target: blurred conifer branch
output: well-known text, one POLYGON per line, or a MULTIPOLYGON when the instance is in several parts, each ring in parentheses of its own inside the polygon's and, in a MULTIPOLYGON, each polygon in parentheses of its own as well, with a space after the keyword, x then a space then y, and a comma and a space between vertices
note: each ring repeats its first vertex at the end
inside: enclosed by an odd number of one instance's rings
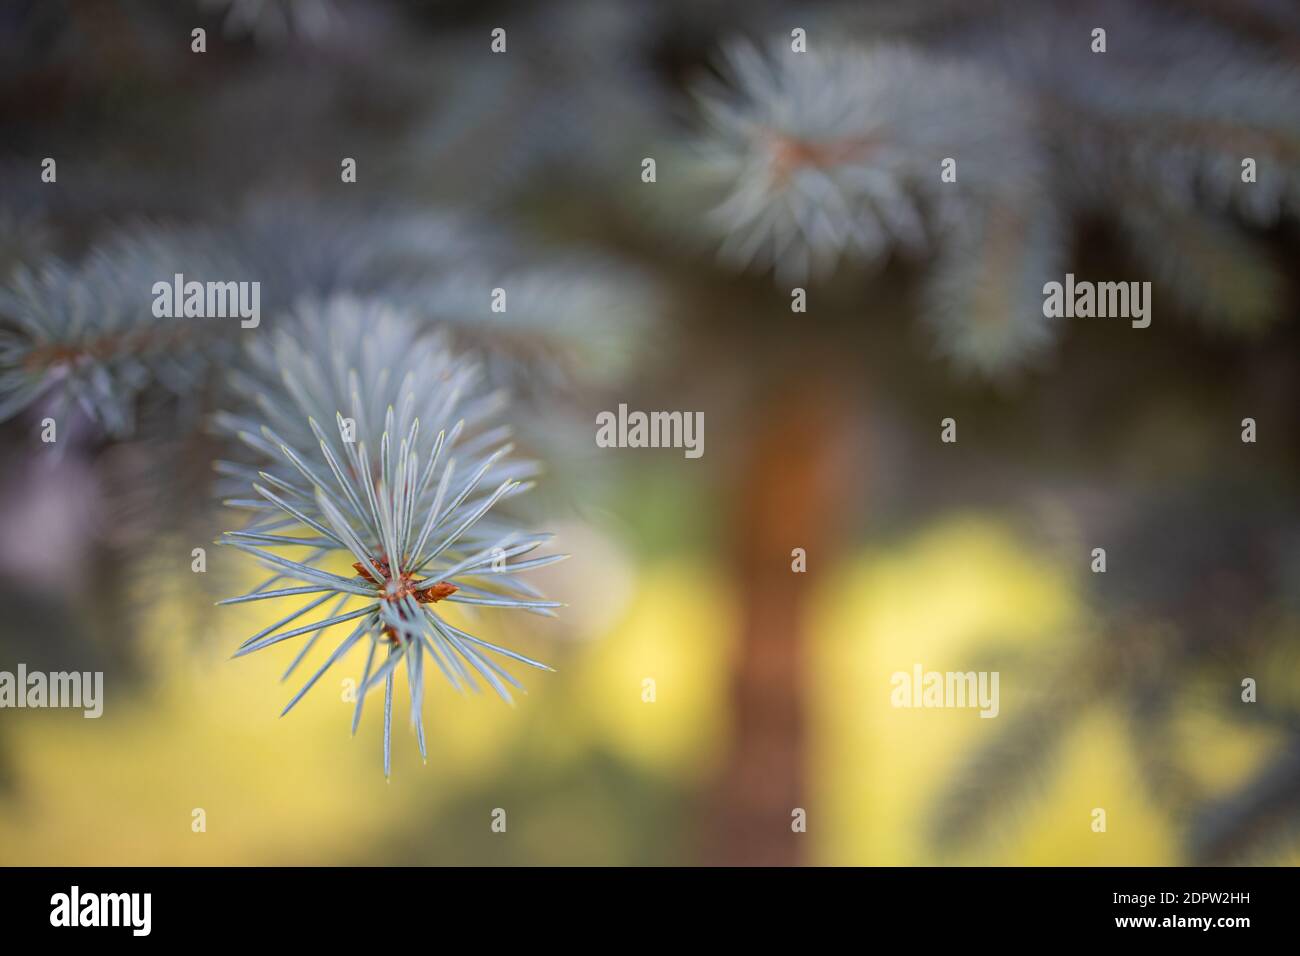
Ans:
POLYGON ((785 286, 815 281, 856 261, 872 265, 894 257, 924 264, 922 317, 934 331, 938 352, 985 376, 1004 377, 1041 356, 1059 330, 1042 313, 1042 282, 1068 271, 1080 230, 1098 218, 1108 221, 1179 309, 1243 334, 1257 331, 1280 314, 1285 282, 1267 232, 1300 213, 1300 122, 1292 105, 1300 98, 1297 61, 1268 56, 1197 12, 1101 1, 1070 9, 995 3, 946 18, 941 4, 919 7, 907 17, 891 4, 809 18, 807 52, 796 52, 788 35, 757 45, 742 39, 723 48, 715 77, 698 80, 696 158, 673 157, 691 176, 679 189, 716 197, 709 224, 721 238, 721 259, 734 266, 771 270, 785 286), (1091 30, 1105 23, 1107 52, 1090 50, 1091 30), (940 181, 943 160, 955 161, 954 181, 940 181), (1243 162, 1251 159, 1255 177, 1245 182, 1243 162))

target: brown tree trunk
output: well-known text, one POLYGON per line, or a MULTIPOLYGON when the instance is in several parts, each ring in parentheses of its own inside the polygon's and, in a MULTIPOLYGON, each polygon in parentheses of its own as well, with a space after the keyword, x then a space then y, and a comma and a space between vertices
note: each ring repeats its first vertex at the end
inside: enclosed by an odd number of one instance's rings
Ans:
POLYGON ((806 807, 804 639, 811 594, 821 572, 831 569, 845 510, 846 460, 843 448, 845 404, 834 386, 792 379, 766 391, 769 401, 756 420, 746 453, 738 464, 736 497, 732 505, 730 563, 735 575, 740 604, 740 637, 733 680, 733 721, 730 752, 718 779, 704 841, 708 862, 725 865, 793 865, 804 861, 809 835, 792 831, 793 810, 806 807), (805 549, 809 571, 799 574, 792 570, 792 549, 805 549))

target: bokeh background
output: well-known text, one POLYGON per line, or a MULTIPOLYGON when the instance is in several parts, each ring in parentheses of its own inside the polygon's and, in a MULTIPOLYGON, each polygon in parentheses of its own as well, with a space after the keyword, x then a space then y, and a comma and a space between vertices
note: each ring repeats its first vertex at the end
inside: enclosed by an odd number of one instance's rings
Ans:
POLYGON ((556 621, 477 620, 483 635, 553 664, 514 708, 438 684, 427 694, 428 765, 399 733, 391 783, 382 776, 377 707, 352 739, 345 678, 360 673, 360 650, 283 720, 291 646, 231 661, 237 643, 277 614, 212 605, 252 583, 250 569, 211 546, 206 574, 191 573, 191 551, 236 525, 211 464, 224 450, 209 424, 227 367, 215 361, 181 389, 133 388, 130 426, 108 428, 92 409, 66 408, 57 452, 36 439, 54 388, 0 425, 0 669, 105 671, 105 713, 0 710, 0 864, 1147 864, 1300 862, 1300 523, 1300 355, 1294 275, 1300 171, 1300 14, 1280 0, 1041 4, 988 2, 722 3, 17 0, 0 10, 0 262, 6 276, 118 254, 167 278, 165 249, 185 249, 196 274, 218 247, 263 263, 265 324, 299 293, 358 288, 397 299, 474 351, 515 395, 511 423, 548 470, 526 513, 574 557, 536 576, 566 607, 556 621), (1069 272, 1099 280, 1154 281, 1153 322, 1041 319, 1041 281, 1069 272), (619 405, 704 412, 705 454, 595 447, 595 414, 619 405), (889 675, 919 663, 927 670, 999 670, 1001 714, 891 708, 889 675), (939 198, 930 149, 972 160, 958 199, 939 198), (508 318, 490 313, 486 288, 515 288, 508 318), (385 249, 380 276, 337 267, 385 249), (787 54, 794 29, 807 31, 807 69, 787 54), (358 182, 340 183, 340 157, 357 158, 358 182), (1107 548, 1107 574, 1090 573, 1092 548, 1107 548), (791 312, 791 287, 808 290, 808 312, 791 312), (40 181, 43 157, 58 159, 58 183, 40 181), (1243 156, 1258 160, 1258 182, 1240 182, 1243 156), (957 419, 957 444, 939 442, 944 417, 957 419), (465 262, 492 281, 456 283, 465 262), (1096 26, 1108 30, 1105 54, 1089 49, 1096 26), (1241 442, 1244 417, 1257 420, 1258 441, 1241 442), (507 810, 507 833, 491 832, 493 809, 507 810))

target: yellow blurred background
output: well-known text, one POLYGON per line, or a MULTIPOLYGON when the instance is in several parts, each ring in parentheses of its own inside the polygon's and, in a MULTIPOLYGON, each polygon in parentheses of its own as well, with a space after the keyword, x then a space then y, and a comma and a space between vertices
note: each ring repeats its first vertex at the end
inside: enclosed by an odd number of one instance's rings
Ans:
MULTIPOLYGON (((110 690, 99 722, 65 711, 7 712, 15 788, 0 810, 0 862, 7 864, 281 864, 499 862, 569 864, 694 862, 704 818, 696 811, 729 735, 727 695, 735 611, 721 571, 690 559, 665 557, 635 568, 623 558, 626 588, 611 583, 618 569, 608 550, 596 561, 576 560, 559 587, 613 600, 600 634, 566 647, 564 618, 527 634, 486 632, 557 666, 556 674, 523 673, 529 692, 513 709, 490 695, 458 694, 442 681, 431 683, 425 708, 430 759, 421 765, 399 685, 392 782, 381 774, 379 693, 371 694, 356 740, 348 736, 352 709, 344 680, 357 678, 364 658, 357 648, 283 719, 276 714, 331 646, 323 640, 286 685, 278 678, 298 649, 288 645, 235 661, 176 637, 191 622, 175 603, 159 606, 147 638, 157 679, 126 700, 110 690), (506 810, 506 833, 490 829, 495 809, 506 810), (654 701, 646 701, 646 678, 654 680, 654 701)), ((1005 650, 1067 645, 1083 613, 1070 578, 986 518, 956 517, 930 527, 891 550, 862 550, 822 581, 808 634, 809 776, 805 859, 820 864, 1167 864, 1180 862, 1177 838, 1166 815, 1145 796, 1120 720, 1103 706, 1074 727, 1035 791, 1014 794, 979 838, 948 854, 927 842, 928 820, 941 786, 964 755, 1015 716, 1030 676, 1003 670, 999 719, 983 720, 973 711, 891 708, 889 674, 921 664, 977 660, 988 634, 1005 650), (1106 808, 1107 832, 1092 832, 1090 812, 1106 808)), ((1226 788, 1266 757, 1271 741, 1204 719, 1187 726, 1188 755, 1207 788, 1226 788)), ((213 607, 231 647, 277 612, 213 607)), ((577 604, 564 614, 587 621, 577 604)))

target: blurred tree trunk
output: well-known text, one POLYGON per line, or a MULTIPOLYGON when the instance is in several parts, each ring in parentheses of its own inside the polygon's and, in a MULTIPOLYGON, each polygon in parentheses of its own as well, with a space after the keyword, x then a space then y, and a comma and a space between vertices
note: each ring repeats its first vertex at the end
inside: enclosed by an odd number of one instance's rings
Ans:
POLYGON ((792 832, 792 810, 806 806, 805 651, 810 599, 819 574, 834 566, 844 513, 846 404, 826 367, 820 383, 796 375, 765 389, 737 475, 736 496, 731 505, 729 559, 740 599, 740 632, 733 674, 731 747, 714 794, 709 828, 704 838, 708 862, 723 865, 792 865, 804 861, 810 835, 792 832), (792 549, 803 548, 807 555, 808 573, 792 571, 792 549))

